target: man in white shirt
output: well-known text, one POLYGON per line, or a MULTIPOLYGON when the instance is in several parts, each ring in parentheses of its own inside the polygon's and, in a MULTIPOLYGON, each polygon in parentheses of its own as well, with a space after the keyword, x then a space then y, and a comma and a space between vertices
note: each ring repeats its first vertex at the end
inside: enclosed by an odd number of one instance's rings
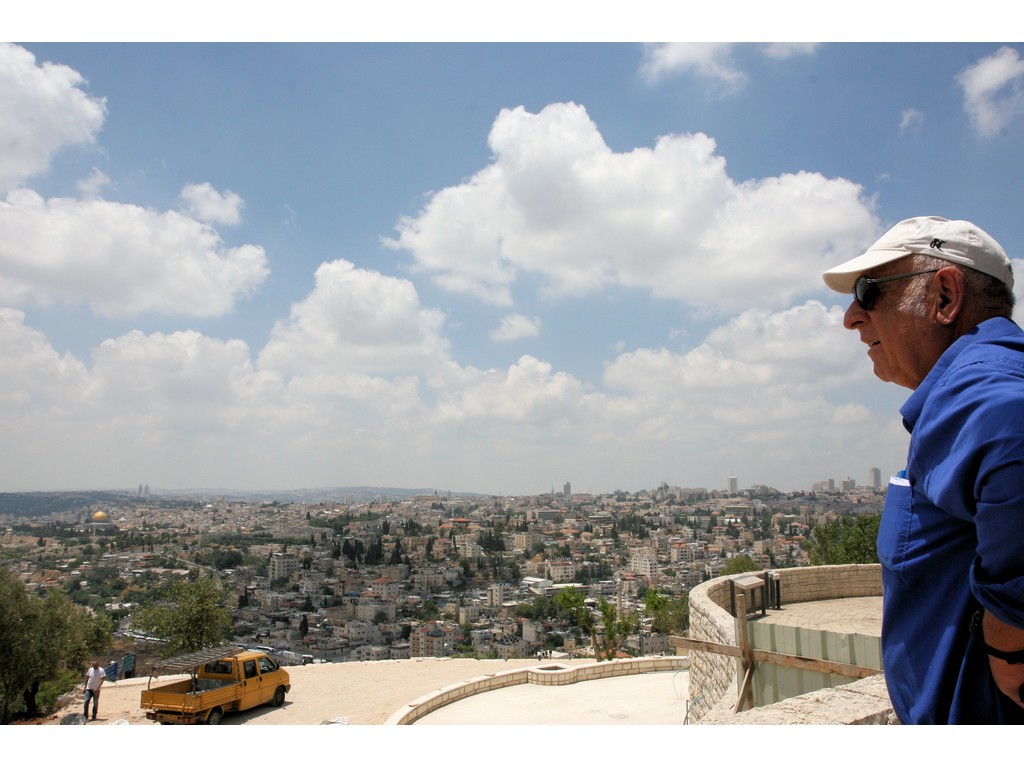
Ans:
POLYGON ((86 677, 86 687, 84 705, 84 715, 88 720, 89 714, 89 707, 90 699, 92 702, 92 720, 96 720, 100 690, 106 676, 105 670, 100 666, 98 661, 94 661, 92 666, 87 670, 86 677))

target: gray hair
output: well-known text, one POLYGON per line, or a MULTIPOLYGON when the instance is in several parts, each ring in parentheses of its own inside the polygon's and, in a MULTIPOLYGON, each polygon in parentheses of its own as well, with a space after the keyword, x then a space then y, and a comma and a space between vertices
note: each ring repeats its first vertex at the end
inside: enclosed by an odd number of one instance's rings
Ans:
MULTIPOLYGON (((972 297, 979 299, 984 313, 989 316, 1011 316, 1015 305, 1015 297, 1012 290, 999 279, 977 270, 934 257, 921 255, 914 255, 912 261, 912 270, 936 269, 951 266, 957 268, 964 276, 967 293, 972 297)), ((917 290, 909 289, 905 298, 910 298, 909 294, 913 294, 915 300, 923 298, 924 282, 917 290)))

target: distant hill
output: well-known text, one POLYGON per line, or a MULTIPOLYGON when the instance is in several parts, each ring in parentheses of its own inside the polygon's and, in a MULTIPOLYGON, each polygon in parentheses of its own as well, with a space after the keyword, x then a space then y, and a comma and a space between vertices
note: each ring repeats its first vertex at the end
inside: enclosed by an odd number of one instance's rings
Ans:
MULTIPOLYGON (((283 503, 342 503, 349 499, 355 503, 381 498, 388 500, 401 500, 420 495, 437 495, 445 499, 450 491, 431 488, 411 489, 404 488, 359 486, 355 487, 314 488, 283 490, 194 489, 163 489, 151 490, 150 501, 154 503, 166 503, 173 500, 202 501, 221 499, 244 501, 256 503, 277 501, 283 503)), ((116 505, 138 498, 134 491, 44 491, 30 492, 0 493, 0 516, 32 518, 47 517, 56 514, 87 509, 95 505, 116 505)), ((470 492, 452 492, 452 496, 467 497, 488 497, 489 494, 470 492)))
MULTIPOLYGON (((171 496, 184 499, 224 499, 248 501, 256 503, 277 501, 285 503, 299 503, 342 502, 347 499, 357 502, 364 502, 379 498, 390 500, 400 500, 421 495, 437 495, 445 499, 450 491, 433 488, 420 488, 416 489, 387 487, 355 486, 357 487, 334 487, 267 490, 207 489, 190 489, 162 490, 156 491, 162 496, 171 496)), ((452 492, 452 496, 473 497, 486 497, 490 495, 471 492, 452 492)))
POLYGON ((59 492, 36 492, 0 493, 0 516, 10 515, 15 517, 38 518, 66 512, 87 509, 96 504, 107 505, 124 503, 129 496, 128 492, 108 491, 61 491, 59 492))

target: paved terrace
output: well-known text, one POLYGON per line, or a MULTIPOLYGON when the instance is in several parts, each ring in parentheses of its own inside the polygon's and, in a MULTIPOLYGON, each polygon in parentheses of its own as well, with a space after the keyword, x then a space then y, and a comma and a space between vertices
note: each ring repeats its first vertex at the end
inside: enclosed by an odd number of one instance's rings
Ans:
POLYGON ((757 622, 813 629, 822 629, 838 633, 859 634, 880 638, 881 630, 882 599, 878 597, 854 597, 783 605, 779 610, 770 609, 765 616, 757 618, 757 622))
MULTIPOLYGON (((526 668, 539 669, 563 666, 569 670, 596 664, 590 659, 539 662, 523 659, 506 662, 453 659, 416 659, 412 660, 315 665, 290 668, 294 688, 285 708, 262 708, 233 716, 231 722, 267 725, 286 724, 316 725, 340 716, 353 725, 385 724, 412 703, 474 679, 526 668)), ((677 662, 671 669, 558 685, 521 684, 474 695, 442 707, 414 721, 419 725, 679 725, 685 722, 689 692, 689 672, 677 662)), ((781 610, 773 610, 757 621, 825 629, 846 633, 877 634, 880 627, 881 597, 835 599, 785 605, 781 610)), ((145 721, 138 704, 140 691, 147 679, 138 678, 105 687, 101 705, 102 717, 93 725, 145 721)), ((60 714, 80 712, 80 698, 60 714)), ((797 716, 788 722, 802 722, 797 716)))
MULTIPOLYGON (((618 724, 682 724, 686 718, 688 695, 688 671, 657 672, 582 682, 564 686, 519 685, 475 695, 447 705, 417 720, 415 724, 431 725, 448 724, 532 725, 561 724, 611 725, 618 724)), ((758 622, 880 637, 881 621, 881 597, 858 597, 790 604, 757 618, 758 622)))

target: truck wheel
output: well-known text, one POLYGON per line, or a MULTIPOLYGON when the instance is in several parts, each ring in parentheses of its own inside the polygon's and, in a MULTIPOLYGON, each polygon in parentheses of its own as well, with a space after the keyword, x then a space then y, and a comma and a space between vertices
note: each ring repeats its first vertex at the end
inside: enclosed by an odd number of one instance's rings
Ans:
POLYGON ((284 687, 279 687, 275 691, 273 697, 271 701, 272 706, 278 707, 282 706, 285 700, 285 691, 284 687))
POLYGON ((218 725, 221 723, 223 715, 221 709, 215 709, 210 712, 206 721, 206 725, 218 725))

